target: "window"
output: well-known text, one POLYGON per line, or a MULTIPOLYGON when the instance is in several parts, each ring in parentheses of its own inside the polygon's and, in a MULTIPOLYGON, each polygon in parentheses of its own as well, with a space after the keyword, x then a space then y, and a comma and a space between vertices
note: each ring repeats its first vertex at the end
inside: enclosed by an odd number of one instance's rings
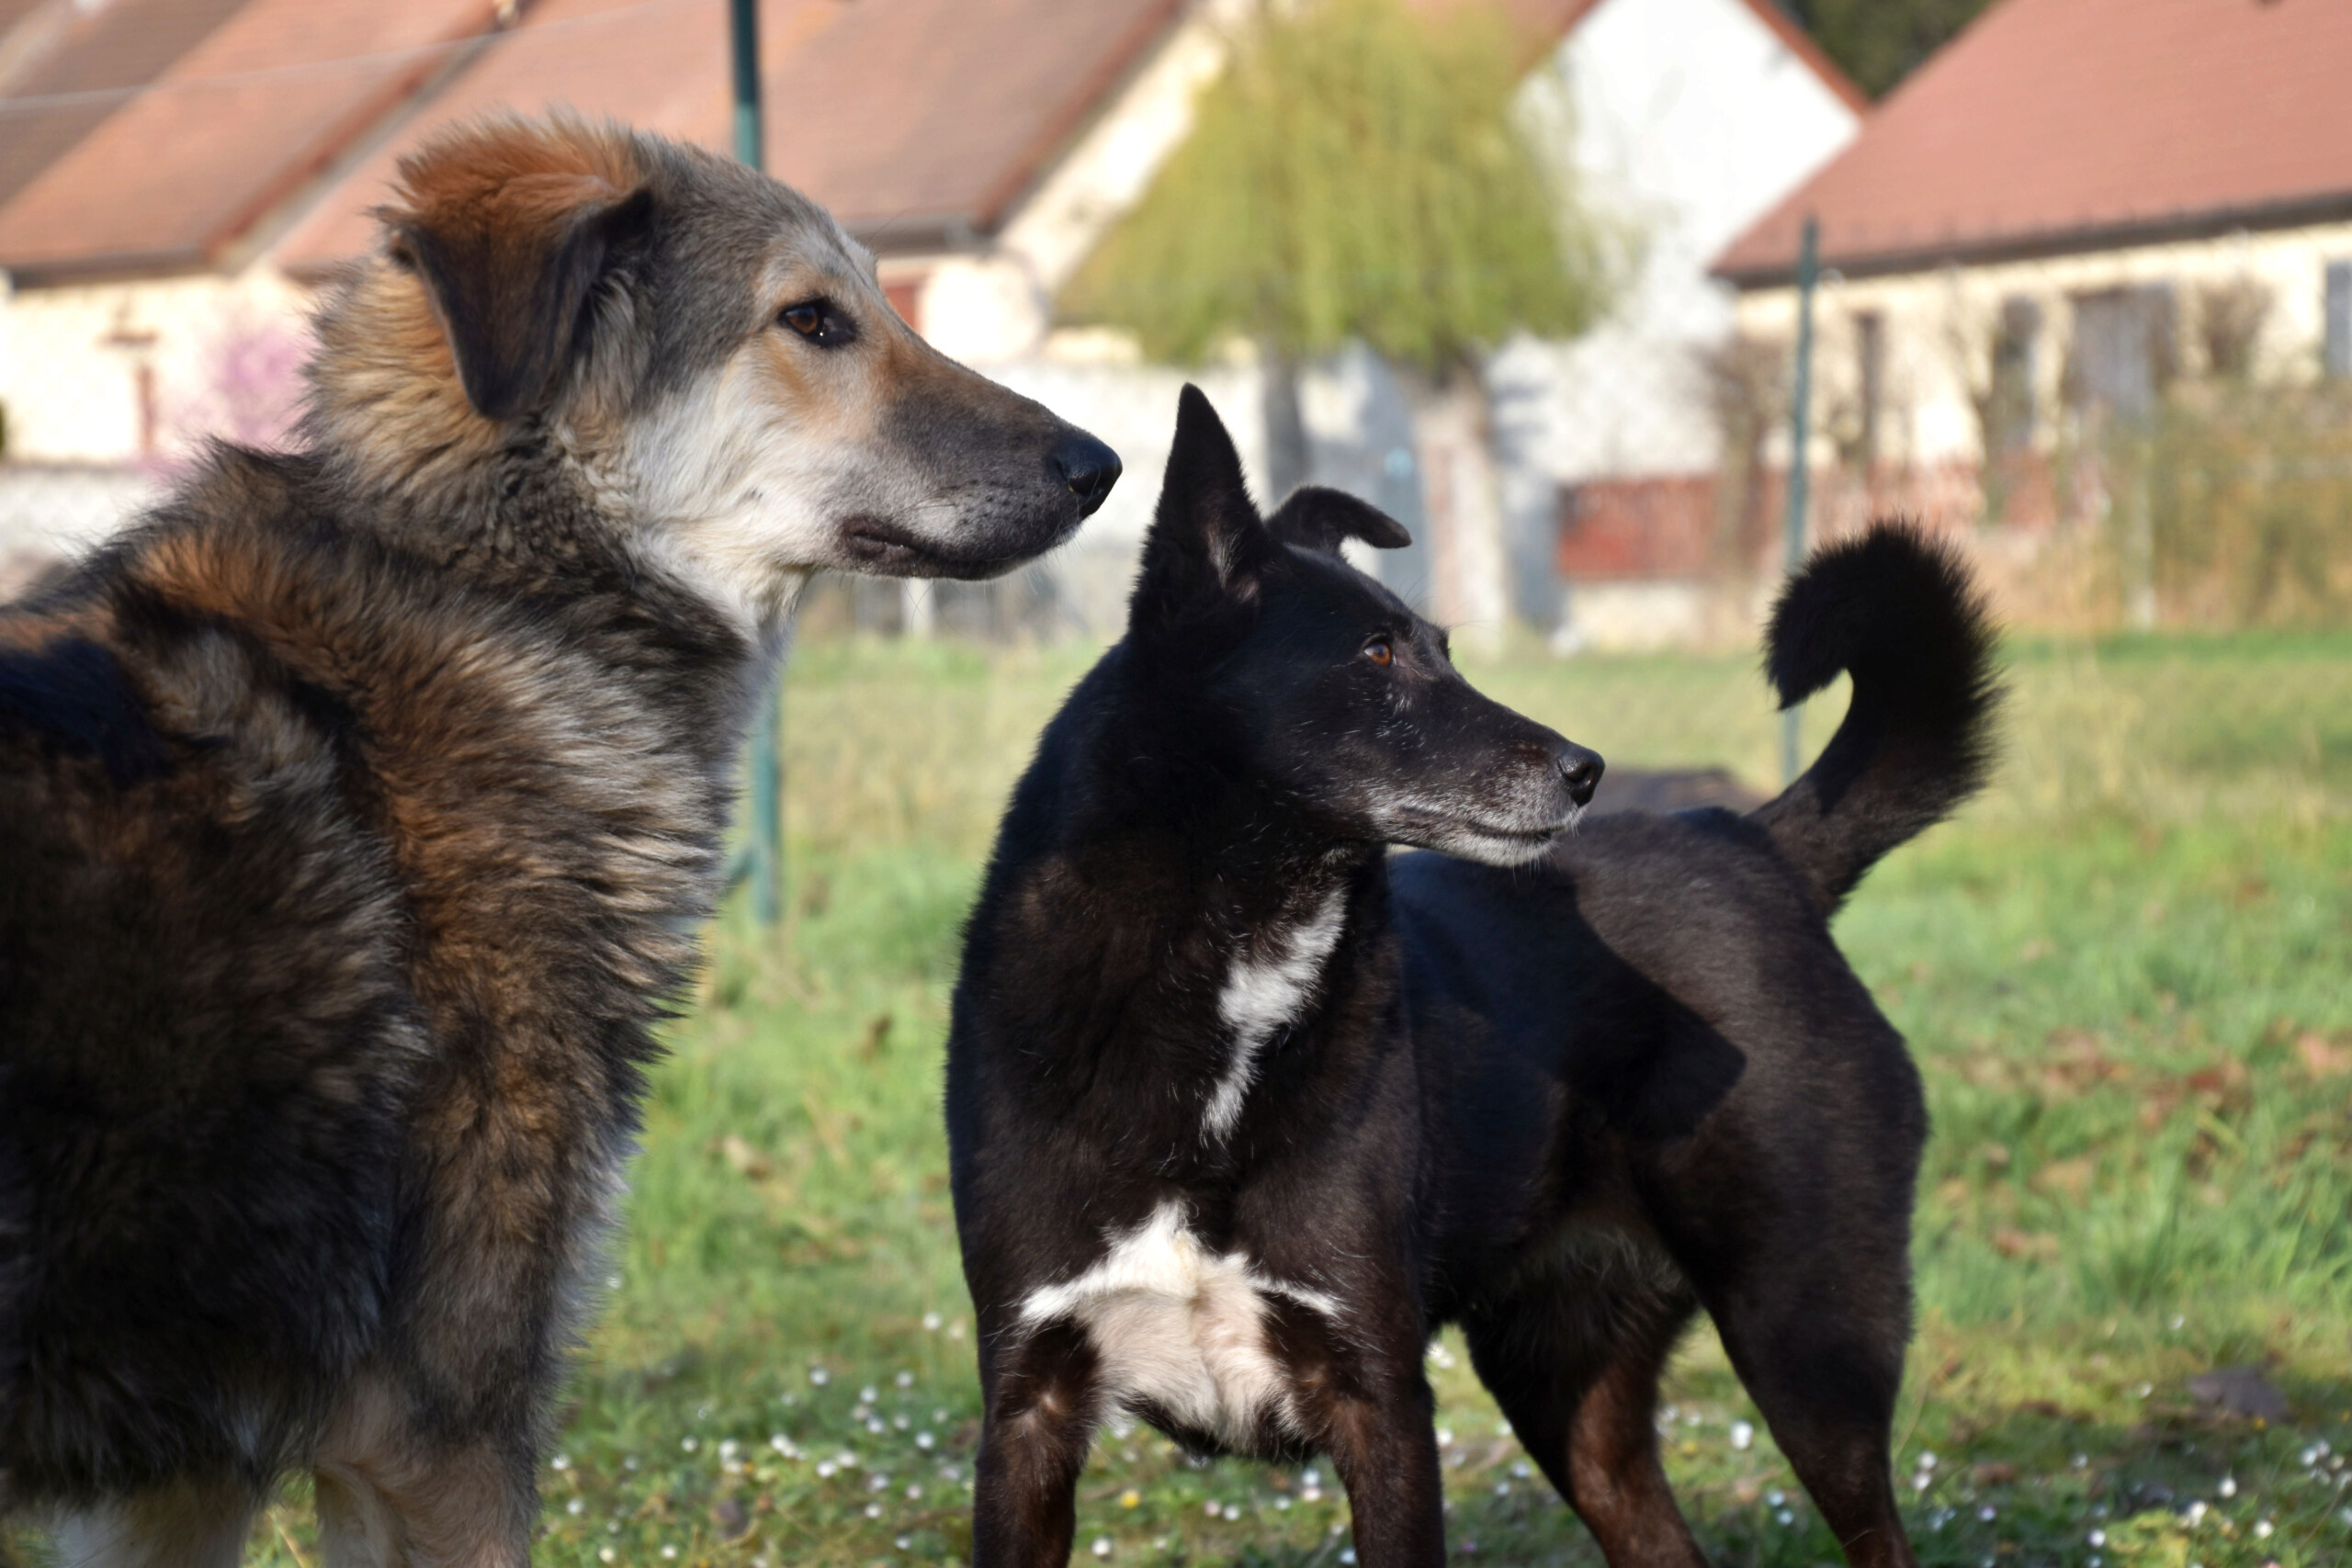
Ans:
POLYGON ((2154 414, 2158 395, 2171 378, 2177 364, 2177 310, 2174 289, 2167 284, 2118 288, 2076 295, 2074 299, 2075 342, 2069 381, 2072 399, 2080 410, 2130 421, 2144 420, 2154 414))
POLYGON ((2036 391, 2042 313, 2040 302, 2029 297, 2014 296, 2003 300, 1992 345, 1988 400, 1984 422, 1989 455, 2009 455, 2030 448, 2037 420, 2036 391))

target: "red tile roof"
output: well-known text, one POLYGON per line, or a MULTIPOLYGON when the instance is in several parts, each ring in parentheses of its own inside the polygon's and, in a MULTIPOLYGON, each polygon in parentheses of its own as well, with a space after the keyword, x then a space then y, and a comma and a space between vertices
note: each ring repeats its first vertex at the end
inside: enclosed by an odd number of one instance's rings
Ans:
POLYGON ((11 106, 0 122, 0 201, 12 197, 140 87, 145 86, 234 10, 243 0, 189 0, 171 6, 135 3, 85 9, 33 0, 9 0, 5 23, 13 68, 6 70, 5 89, 11 106))
MULTIPOLYGON (((495 0, 107 0, 90 10, 58 0, 0 0, 0 266, 32 283, 107 273, 175 272, 233 264, 243 243, 270 242, 272 222, 292 221, 276 254, 295 268, 320 266, 361 249, 397 156, 447 120, 503 107, 531 111, 560 103, 721 148, 731 145, 726 0, 525 0, 513 27, 499 32, 495 0)), ((888 245, 898 236, 931 244, 991 228, 1185 8, 1173 0, 762 0, 768 165, 888 245)))
POLYGON ((770 85, 769 165, 777 175, 826 202, 852 229, 867 233, 938 222, 986 231, 997 225, 1049 160, 1186 8, 1183 0, 860 0, 789 60, 770 85))
POLYGON ((1786 281, 1793 268, 1804 216, 1819 218, 1823 263, 1850 274, 1921 269, 1956 261, 2071 251, 2352 212, 2352 5, 2343 0, 2001 0, 1883 102, 1852 145, 1729 247, 1713 265, 1717 274, 1747 286, 1786 281))
MULTIPOLYGON (((993 228, 1052 156, 1182 11, 1178 0, 765 0, 761 21, 766 156, 769 170, 815 197, 881 249, 930 244, 993 228)), ((558 103, 722 149, 731 146, 725 0, 544 0, 319 204, 276 253, 296 271, 326 265, 362 249, 370 238, 366 210, 382 199, 396 158, 444 122, 503 107, 532 111, 558 103)))
MULTIPOLYGON (((501 108, 535 109, 558 102, 592 114, 611 114, 639 128, 723 147, 729 126, 728 36, 725 0, 540 0, 525 10, 519 21, 418 107, 407 121, 318 200, 274 250, 276 258, 297 270, 325 266, 365 250, 374 232, 368 210, 386 199, 398 159, 446 123, 501 108)), ((762 8, 763 77, 771 80, 778 63, 842 7, 838 0, 765 0, 762 8)))
MULTIPOLYGON (((0 99, 0 266, 30 282, 53 270, 84 273, 192 269, 212 265, 265 214, 447 62, 451 41, 486 31, 494 22, 491 0, 109 0, 32 46, 0 99)), ((19 22, 9 41, 42 20, 38 12, 19 22)))
MULTIPOLYGON (((62 0, 0 0, 0 265, 28 283, 106 273, 183 271, 232 264, 258 243, 297 271, 321 267, 363 248, 396 158, 441 123, 495 108, 567 105, 721 148, 729 145, 725 0, 524 0, 519 19, 499 31, 495 0, 105 0, 91 9, 62 0)), ((823 200, 880 248, 924 248, 991 230, 1185 10, 1189 0, 762 0, 768 167, 823 200)), ((1563 37, 1602 0, 1503 0, 1532 39, 1563 37)), ((1860 96, 1770 0, 1742 0, 1849 103, 1860 96)))

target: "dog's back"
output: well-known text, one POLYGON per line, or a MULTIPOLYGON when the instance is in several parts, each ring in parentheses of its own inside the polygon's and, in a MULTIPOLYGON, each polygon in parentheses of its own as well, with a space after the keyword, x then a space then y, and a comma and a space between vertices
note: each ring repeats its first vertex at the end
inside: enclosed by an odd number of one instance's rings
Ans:
POLYGON ((1389 878, 1439 1169, 1441 1229, 1434 1313, 1462 1319, 1475 1362, 1533 1458, 1586 1517, 1611 1562, 1700 1562, 1658 1467, 1653 1417, 1657 1376, 1686 1323, 1702 1306, 1797 1472, 1857 1563, 1912 1563, 1886 1478, 1891 1424, 1910 1325, 1909 1225, 1928 1111, 1905 1043, 1837 947, 1828 917, 1873 862, 1955 807, 1982 781, 1994 698, 1989 625, 1957 560, 1914 533, 1885 527, 1820 553, 1781 600, 1768 661, 1785 698, 1852 672, 1853 703, 1821 760, 1781 795, 1742 817, 1719 808, 1589 821, 1535 869, 1508 872, 1424 854, 1393 860, 1389 878))
MULTIPOLYGON (((401 964, 407 926, 345 756, 349 721, 241 629, 157 593, 166 575, 191 591, 206 581, 185 520, 164 520, 95 559, 40 600, 0 615, 0 1239, 15 1277, 0 1280, 0 1473, 21 1494, 74 1495, 152 1483, 191 1466, 263 1482, 319 1415, 314 1400, 339 1382, 383 1309, 398 1176, 396 1116, 420 1047, 401 964)), ((283 476, 255 470, 229 480, 245 505, 293 493, 283 476)), ((254 536, 294 527, 289 512, 262 507, 241 525, 254 536)))
POLYGON ((1768 636, 1767 668, 1785 704, 1800 700, 1849 672, 1853 689, 1848 713, 1817 761, 1779 795, 1740 815, 1714 805, 1665 815, 1628 808, 1591 817, 1534 871, 1496 875, 1462 863, 1418 854, 1392 863, 1400 909, 1442 901, 1447 911, 1419 922, 1431 942, 1456 943, 1496 975, 1486 985, 1499 1007, 1523 1009, 1600 964, 1562 961, 1533 907, 1565 897, 1574 919, 1550 922, 1574 942, 1589 936, 1713 1016, 1736 1010, 1736 999, 1814 973, 1813 949, 1834 953, 1826 920, 1883 855, 1944 818, 1981 786, 1990 760, 1990 721, 1999 696, 1991 674, 1993 632, 1984 608, 1955 555, 1909 528, 1884 525, 1817 553, 1782 595, 1768 636))
MULTIPOLYGON (((1714 806, 1662 816, 1635 810, 1589 818, 1535 868, 1507 873, 1425 853, 1395 858, 1390 877, 1419 1025, 1432 1043, 1432 1069, 1470 1122, 1566 1091, 1590 1125, 1641 1141, 1684 1137, 1741 1082, 1751 1097, 1814 1094, 1818 1114, 1794 1103, 1758 1110, 1759 1136, 1774 1137, 1779 1109, 1804 1137, 1832 1135, 1851 1106, 1855 1160, 1897 1167, 1926 1132, 1915 1073, 1903 1046, 1837 948, 1827 917, 1880 857, 1950 813, 1981 785, 1989 757, 1993 631, 1964 570, 1948 550, 1905 528, 1885 525, 1819 552, 1783 594, 1768 639, 1767 668, 1788 702, 1851 672, 1849 710, 1818 761, 1780 795, 1742 815, 1714 806), (1824 1077, 1843 1077, 1852 1092, 1820 1095, 1824 1077)), ((1483 1162, 1457 1176, 1465 1195, 1510 1167, 1510 1183, 1537 1179, 1510 1163, 1543 1156, 1472 1125, 1460 1144, 1483 1162)), ((1472 1250, 1501 1239, 1467 1234, 1456 1239, 1472 1250)))
MULTIPOLYGON (((717 861, 735 679, 679 680, 676 666, 696 635, 729 645, 725 623, 644 608, 636 626, 596 626, 597 602, 448 571, 398 544, 309 459, 220 451, 168 507, 33 602, 0 613, 0 1194, 15 1278, 0 1280, 0 1472, 15 1497, 54 1502, 131 1494, 192 1474, 254 1493, 317 1447, 360 1366, 416 1328, 423 1258, 456 1239, 420 1193, 468 1164, 469 1223, 530 1245, 467 1240, 453 1269, 465 1289, 506 1294, 551 1269, 576 1276, 605 1198, 600 1168, 623 1145, 658 999, 683 970, 717 861), (492 1049, 539 1051, 543 1074, 500 1072, 492 1049)), ((481 1314, 440 1354, 475 1374, 436 1396, 500 1398, 559 1352, 563 1318, 542 1312, 503 1337, 481 1314)))

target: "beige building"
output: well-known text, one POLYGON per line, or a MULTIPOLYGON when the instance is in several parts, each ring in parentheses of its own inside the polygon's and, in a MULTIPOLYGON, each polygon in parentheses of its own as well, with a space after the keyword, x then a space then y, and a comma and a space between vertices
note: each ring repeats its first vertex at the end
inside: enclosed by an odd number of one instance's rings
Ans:
MULTIPOLYGON (((1855 143, 1721 254, 1713 271, 1739 288, 1738 330, 1751 341, 1784 349, 1795 333, 1794 269, 1804 220, 1820 224, 1815 467, 1852 506, 1902 507, 1953 524, 1984 520, 2037 527, 2106 506, 2095 464, 2052 462, 2152 413, 2165 388, 2179 377, 2297 382, 2352 374, 2352 101, 2340 85, 2352 52, 2352 6, 2213 0, 2001 0, 1878 107, 1855 143)), ((1786 466, 1786 438, 1774 437, 1768 462, 1786 466)))
POLYGON ((1551 634, 1557 648, 1625 649, 1690 641, 1702 635, 1722 440, 1702 367, 1736 322, 1736 292, 1707 270, 1714 254, 1854 140, 1869 106, 1863 96, 1772 0, 1583 0, 1555 19, 1557 39, 1521 89, 1526 120, 1547 127, 1578 179, 1580 195, 1605 224, 1634 239, 1637 261, 1606 318, 1570 344, 1514 343, 1490 365, 1518 618, 1551 634))

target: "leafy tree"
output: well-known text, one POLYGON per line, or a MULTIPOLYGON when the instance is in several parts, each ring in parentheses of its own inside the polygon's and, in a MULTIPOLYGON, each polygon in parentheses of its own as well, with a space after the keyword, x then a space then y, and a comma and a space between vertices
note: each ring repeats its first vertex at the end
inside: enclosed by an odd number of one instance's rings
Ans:
POLYGON ((1787 6, 1840 67, 1872 98, 1883 96, 1987 7, 1989 0, 1787 0, 1787 6))
POLYGON ((1476 365, 1514 332, 1568 337, 1589 326, 1603 301, 1606 250, 1572 199, 1565 174, 1515 123, 1511 105, 1529 52, 1498 13, 1464 6, 1428 18, 1395 0, 1300 0, 1260 10, 1234 39, 1231 66, 1199 99, 1194 131, 1163 166, 1151 187, 1064 290, 1059 305, 1067 319, 1126 327, 1153 358, 1197 363, 1236 334, 1255 340, 1268 372, 1269 490, 1277 493, 1305 476, 1305 438, 1296 410, 1296 366, 1359 339, 1405 371, 1422 395, 1479 398, 1476 429, 1485 429, 1476 365))

